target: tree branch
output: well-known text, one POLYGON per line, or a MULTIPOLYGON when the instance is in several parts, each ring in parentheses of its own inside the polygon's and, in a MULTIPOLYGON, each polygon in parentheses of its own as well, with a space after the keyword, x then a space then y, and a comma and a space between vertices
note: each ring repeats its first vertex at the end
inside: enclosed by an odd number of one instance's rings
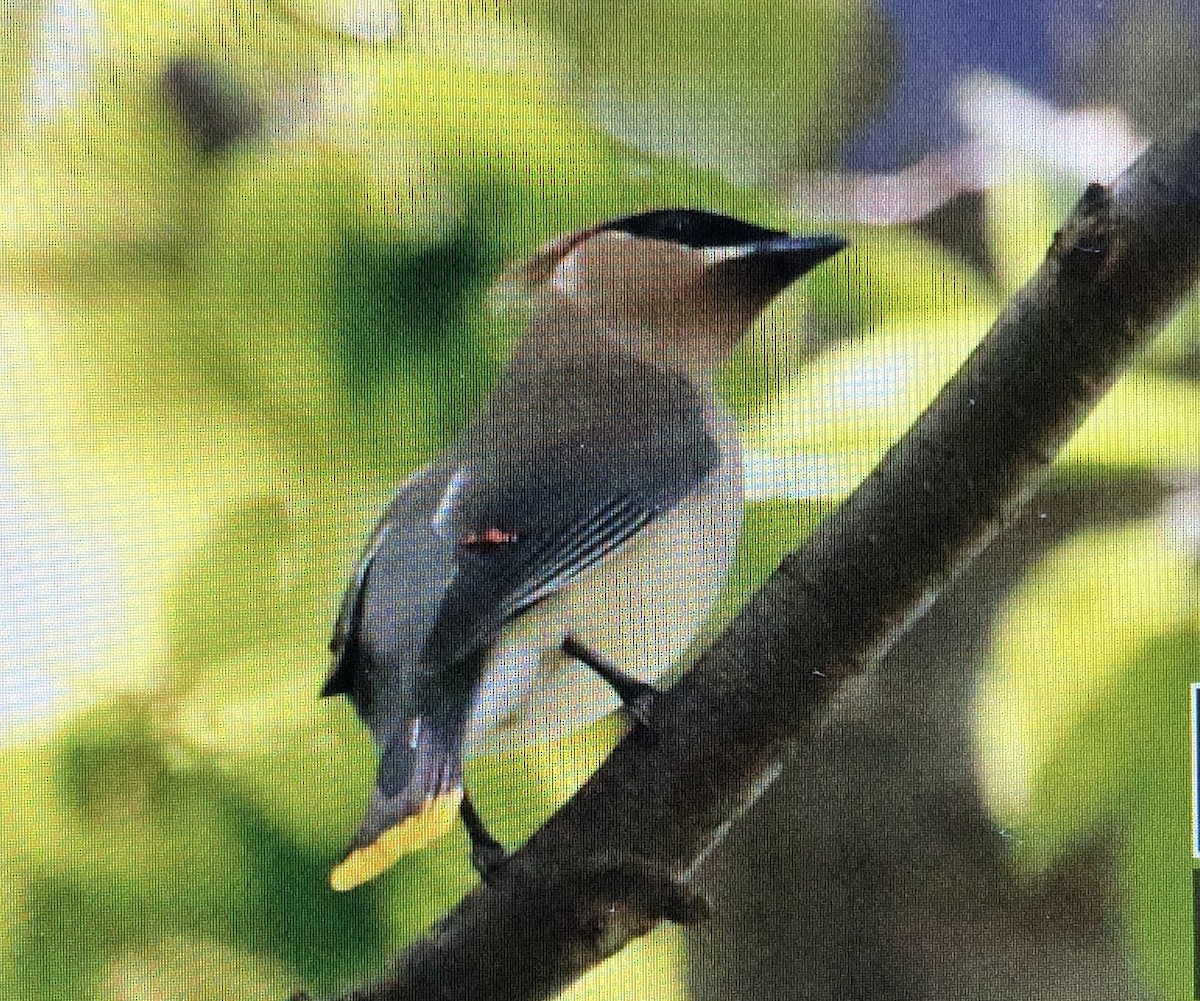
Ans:
POLYGON ((846 679, 866 669, 918 618, 941 588, 1013 518, 1063 444, 1104 393, 1131 355, 1178 305, 1200 273, 1200 108, 1197 104, 1170 137, 1156 144, 1110 188, 1093 183, 1054 240, 1042 267, 1011 301, 990 332, 931 406, 855 492, 780 568, 686 676, 656 701, 651 712, 656 738, 631 733, 575 796, 537 832, 488 886, 480 886, 406 951, 379 984, 346 994, 345 1001, 423 998, 519 1001, 549 997, 663 918, 688 921, 704 911, 683 885, 732 821, 777 774, 789 752, 812 737, 815 719, 846 679))

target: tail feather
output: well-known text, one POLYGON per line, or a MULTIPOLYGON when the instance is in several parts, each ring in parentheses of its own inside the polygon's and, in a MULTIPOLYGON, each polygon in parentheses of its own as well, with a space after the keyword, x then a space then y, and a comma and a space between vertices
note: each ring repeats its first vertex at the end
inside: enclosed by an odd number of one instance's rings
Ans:
POLYGON ((362 826, 341 862, 330 873, 330 885, 338 891, 350 890, 378 876, 404 855, 417 851, 447 832, 456 821, 463 794, 461 757, 462 725, 426 716, 416 717, 384 746, 377 779, 362 826))

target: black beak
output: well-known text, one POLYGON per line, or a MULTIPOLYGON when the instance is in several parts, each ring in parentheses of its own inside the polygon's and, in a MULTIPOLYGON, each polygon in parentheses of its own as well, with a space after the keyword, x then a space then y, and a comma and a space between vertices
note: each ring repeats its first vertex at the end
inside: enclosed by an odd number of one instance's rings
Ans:
POLYGON ((848 241, 834 235, 804 236, 789 236, 749 245, 747 249, 750 255, 787 263, 793 269, 792 278, 797 278, 847 247, 848 241))
POLYGON ((783 235, 765 240, 748 243, 735 247, 714 249, 712 269, 716 272, 758 292, 774 295, 803 275, 848 246, 848 241, 833 235, 805 236, 783 235))

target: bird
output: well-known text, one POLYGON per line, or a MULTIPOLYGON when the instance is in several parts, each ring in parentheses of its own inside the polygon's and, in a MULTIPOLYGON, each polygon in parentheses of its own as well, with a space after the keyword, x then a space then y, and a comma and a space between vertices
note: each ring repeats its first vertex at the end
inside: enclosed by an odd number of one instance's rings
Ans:
POLYGON ((795 235, 698 208, 668 208, 616 218, 554 239, 500 277, 501 299, 521 309, 528 323, 495 387, 456 441, 400 485, 363 549, 342 601, 331 643, 332 667, 320 694, 348 696, 379 749, 378 771, 360 830, 328 877, 335 891, 356 888, 450 830, 461 816, 472 842, 472 861, 485 879, 504 856, 463 789, 463 754, 557 736, 623 704, 643 724, 656 691, 651 683, 670 668, 698 632, 727 575, 741 529, 744 503, 742 460, 736 424, 714 391, 712 378, 768 303, 795 280, 848 245, 841 237, 795 235))

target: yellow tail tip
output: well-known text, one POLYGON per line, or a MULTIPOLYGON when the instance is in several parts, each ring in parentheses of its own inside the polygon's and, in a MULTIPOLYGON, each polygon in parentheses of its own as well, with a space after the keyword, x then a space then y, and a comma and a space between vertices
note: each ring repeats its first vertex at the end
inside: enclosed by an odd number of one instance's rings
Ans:
POLYGON ((460 787, 427 799, 420 811, 383 832, 370 844, 353 849, 330 873, 329 882, 333 890, 343 892, 356 888, 381 874, 397 862, 400 857, 418 851, 434 840, 447 833, 456 821, 464 790, 460 787))

